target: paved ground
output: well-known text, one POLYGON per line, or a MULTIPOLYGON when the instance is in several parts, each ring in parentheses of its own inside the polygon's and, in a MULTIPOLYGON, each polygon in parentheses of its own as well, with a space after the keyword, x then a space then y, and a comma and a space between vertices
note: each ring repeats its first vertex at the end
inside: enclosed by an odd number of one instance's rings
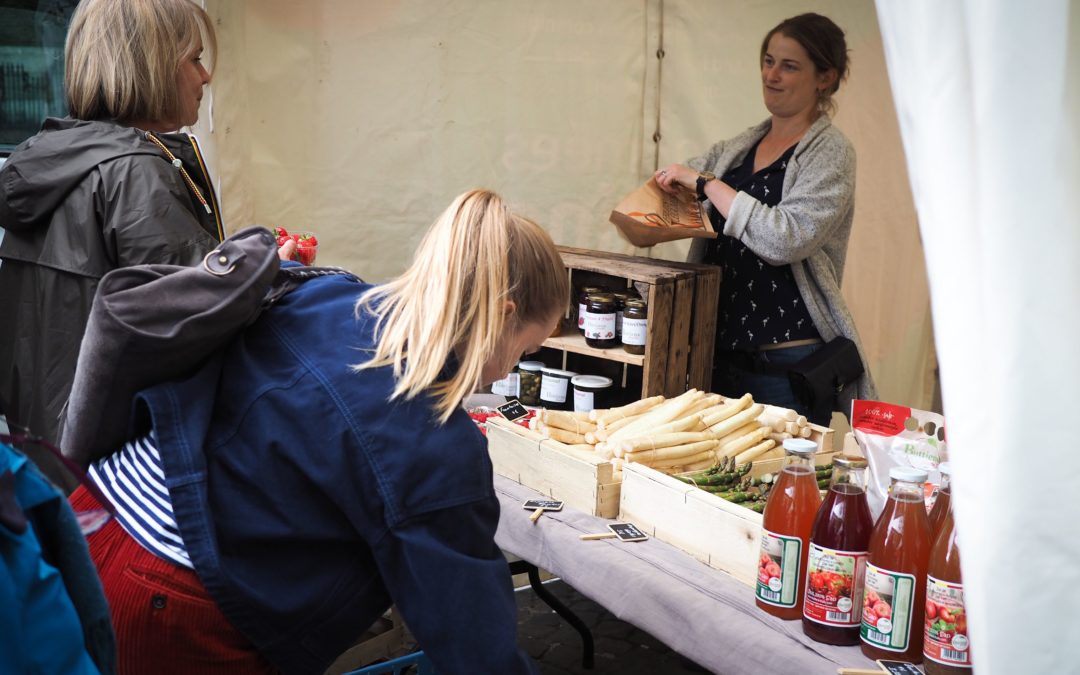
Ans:
POLYGON ((590 627, 595 644, 595 666, 591 671, 582 667, 582 642, 580 636, 569 624, 556 614, 528 587, 518 591, 519 642, 526 651, 537 660, 544 675, 556 675, 602 673, 619 673, 623 675, 672 675, 709 673, 687 660, 650 635, 616 618, 603 608, 558 580, 545 583, 545 588, 568 607, 590 627))

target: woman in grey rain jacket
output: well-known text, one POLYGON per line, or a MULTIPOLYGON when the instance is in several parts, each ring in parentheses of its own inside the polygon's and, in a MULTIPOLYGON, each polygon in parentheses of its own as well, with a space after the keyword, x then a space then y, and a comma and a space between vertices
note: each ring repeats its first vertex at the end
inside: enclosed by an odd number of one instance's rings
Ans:
MULTIPOLYGON (((105 273, 115 268, 147 263, 196 264, 224 237, 221 213, 196 139, 176 130, 196 123, 203 89, 211 78, 201 61, 205 39, 211 52, 217 44, 212 23, 203 9, 189 0, 83 0, 73 15, 66 43, 65 85, 71 117, 46 119, 39 133, 16 148, 0 172, 0 227, 7 231, 0 245, 0 316, 4 317, 0 340, 0 397, 9 420, 55 443, 61 439, 62 411, 72 383, 79 347, 97 284, 105 273)), ((70 489, 74 485, 49 457, 38 453, 33 457, 50 477, 70 489)))

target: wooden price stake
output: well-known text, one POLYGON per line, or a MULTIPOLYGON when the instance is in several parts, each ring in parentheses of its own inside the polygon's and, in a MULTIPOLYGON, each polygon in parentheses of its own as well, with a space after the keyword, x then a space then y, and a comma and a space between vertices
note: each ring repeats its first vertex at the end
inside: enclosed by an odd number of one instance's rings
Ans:
POLYGON ((613 538, 617 538, 625 542, 633 542, 647 540, 648 536, 631 523, 614 523, 608 525, 610 532, 579 535, 579 539, 588 541, 593 540, 613 538))
POLYGON ((544 511, 561 511, 565 502, 554 500, 533 499, 525 502, 522 507, 528 510, 533 510, 533 514, 530 516, 530 520, 535 524, 544 511))

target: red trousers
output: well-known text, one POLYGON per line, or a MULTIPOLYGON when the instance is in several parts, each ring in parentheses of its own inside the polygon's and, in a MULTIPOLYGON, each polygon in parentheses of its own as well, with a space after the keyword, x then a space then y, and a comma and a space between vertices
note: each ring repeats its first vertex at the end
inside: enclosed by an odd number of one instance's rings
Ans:
MULTIPOLYGON (((114 518, 88 537, 90 554, 98 570, 110 608, 118 648, 118 675, 176 674, 195 675, 274 674, 278 672, 259 654, 248 640, 228 622, 193 571, 156 556, 127 534, 114 518)), ((81 485, 68 499, 76 512, 98 509, 100 505, 81 485)))

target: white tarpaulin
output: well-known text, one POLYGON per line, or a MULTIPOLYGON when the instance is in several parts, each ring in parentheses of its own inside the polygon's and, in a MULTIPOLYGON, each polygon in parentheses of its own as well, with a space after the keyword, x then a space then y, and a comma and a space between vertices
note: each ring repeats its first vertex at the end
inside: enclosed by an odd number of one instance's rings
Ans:
POLYGON ((1080 182, 1080 5, 1068 1, 958 0, 878 0, 880 22, 927 259, 951 459, 954 466, 954 497, 975 667, 980 674, 1080 673, 1080 623, 1072 613, 1080 601, 1080 537, 1080 457, 1067 430, 1080 409, 1080 357, 1071 343, 1080 332, 1080 218, 1075 199, 1080 182))

